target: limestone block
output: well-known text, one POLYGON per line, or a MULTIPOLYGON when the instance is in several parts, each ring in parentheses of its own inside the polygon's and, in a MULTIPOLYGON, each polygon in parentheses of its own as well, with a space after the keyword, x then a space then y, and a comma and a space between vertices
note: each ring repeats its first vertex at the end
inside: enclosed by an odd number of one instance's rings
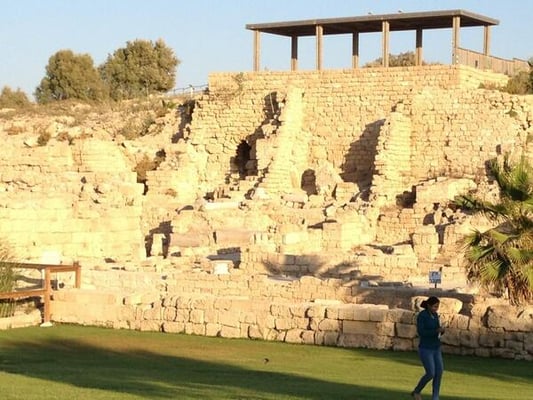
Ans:
MULTIPOLYGON (((459 338, 460 336, 460 342, 461 346, 470 348, 474 348, 478 347, 479 343, 479 333, 471 331, 460 331, 459 338)), ((446 334, 442 336, 446 336, 446 334)))
POLYGON ((339 338, 339 346, 344 347, 364 348, 377 349, 388 349, 392 348, 392 339, 391 337, 372 335, 374 334, 350 334, 342 333, 339 338))
POLYGON ((405 338, 412 339, 416 337, 417 335, 417 330, 415 325, 409 324, 400 323, 396 323, 395 325, 396 329, 396 335, 401 338, 405 338))
POLYGON ((477 348, 476 350, 475 348, 474 354, 478 357, 483 357, 487 358, 491 356, 491 350, 486 348, 477 348))
POLYGON ((206 325, 202 323, 192 323, 192 328, 190 332, 190 334, 192 334, 202 336, 206 336, 206 325))
POLYGON ((512 350, 504 348, 495 348, 491 349, 491 357, 513 359, 515 358, 515 352, 512 350))
POLYGON ((163 318, 163 308, 158 306, 154 307, 143 311, 143 319, 148 320, 162 320, 163 318))
POLYGON ((285 338, 285 342, 292 343, 303 343, 302 336, 302 335, 304 331, 300 329, 291 329, 286 332, 285 338))
POLYGON ((370 319, 370 313, 371 307, 366 305, 353 305, 353 317, 354 321, 369 321, 370 319))
POLYGON ((208 246, 210 242, 209 232, 197 231, 191 231, 182 234, 180 233, 170 233, 169 248, 177 248, 179 249, 185 247, 197 247, 208 246))
POLYGON ((205 335, 208 336, 215 337, 219 335, 221 329, 221 325, 216 323, 208 323, 206 324, 205 325, 205 335))
POLYGON ((505 348, 507 348, 513 350, 513 351, 518 353, 523 351, 524 349, 524 344, 522 341, 510 340, 506 340, 505 343, 505 348))
POLYGON ((488 332, 486 333, 481 333, 479 336, 479 345, 485 347, 489 347, 493 348, 498 347, 504 347, 505 342, 503 333, 496 333, 488 332))
POLYGON ((139 330, 142 331, 153 331, 157 332, 162 331, 162 323, 159 321, 149 320, 145 320, 140 322, 140 326, 139 330))
POLYGON ((204 315, 204 311, 202 310, 196 309, 192 309, 190 312, 190 316, 189 318, 190 322, 197 324, 203 324, 205 321, 204 315))
POLYGON ((275 319, 275 329, 280 330, 288 330, 294 327, 292 318, 281 318, 279 317, 275 319))
MULTIPOLYGON (((308 309, 306 313, 306 317, 311 318, 323 319, 326 315, 326 307, 321 305, 311 305, 308 309)), ((329 315, 328 318, 330 318, 329 315)))
POLYGON ((270 312, 273 316, 280 317, 291 317, 292 315, 290 310, 290 306, 286 304, 277 303, 270 305, 270 312))
POLYGON ((369 313, 369 320, 371 321, 380 322, 385 321, 387 320, 388 310, 388 306, 384 305, 382 306, 375 306, 370 308, 369 313))
POLYGON ((176 310, 176 314, 174 320, 174 321, 183 322, 189 322, 190 310, 188 309, 178 309, 176 310))
POLYGON ((185 329, 185 324, 182 322, 165 321, 162 325, 162 331, 168 333, 184 333, 185 329))
POLYGON ((339 306, 336 309, 336 313, 327 314, 329 319, 330 318, 334 318, 342 320, 354 320, 354 305, 352 304, 344 304, 339 306))
POLYGON ((392 338, 392 349, 396 351, 412 351, 414 348, 413 342, 411 339, 394 337, 396 338, 392 338))
POLYGON ((508 331, 533 331, 533 307, 519 308, 508 305, 501 305, 499 306, 496 305, 488 307, 486 315, 486 323, 488 328, 502 328, 508 331))
POLYGON ((121 321, 125 321, 125 322, 134 320, 135 318, 135 307, 130 305, 127 305, 123 306, 115 306, 117 312, 116 316, 117 320, 121 321))
POLYGON ((447 328, 455 328, 463 330, 465 330, 469 329, 470 322, 471 318, 465 315, 456 314, 450 316, 449 320, 445 322, 443 317, 441 323, 447 328))
POLYGON ((219 246, 232 247, 241 246, 245 246, 251 243, 253 238, 254 232, 253 230, 243 229, 219 229, 214 232, 215 237, 215 241, 219 246))
POLYGON ((392 322, 402 323, 407 324, 414 324, 416 321, 416 315, 414 312, 406 310, 398 309, 391 309, 387 314, 387 319, 392 322))
POLYGON ((326 318, 318 322, 318 323, 317 327, 319 331, 339 331, 341 327, 341 322, 337 320, 331 319, 326 318))
POLYGON ((342 330, 343 334, 358 334, 373 335, 377 334, 377 322, 361 321, 353 321, 345 320, 342 324, 342 330))
POLYGON ((175 321, 176 319, 177 313, 177 309, 174 307, 165 307, 164 306, 163 311, 162 319, 166 321, 175 321))
POLYGON ((227 338, 237 338, 241 337, 241 335, 240 328, 231 326, 222 325, 219 333, 220 337, 227 338))
POLYGON ((230 311, 221 311, 219 314, 219 323, 224 326, 233 327, 237 327, 237 329, 240 325, 240 317, 239 313, 237 313, 230 311))

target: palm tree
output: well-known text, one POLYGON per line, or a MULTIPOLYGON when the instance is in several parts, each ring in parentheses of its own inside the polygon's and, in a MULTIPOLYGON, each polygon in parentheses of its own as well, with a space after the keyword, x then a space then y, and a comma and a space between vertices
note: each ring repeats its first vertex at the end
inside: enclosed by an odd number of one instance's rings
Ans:
POLYGON ((489 170, 500 187, 500 201, 496 203, 480 200, 469 195, 462 196, 455 202, 476 214, 480 213, 486 216, 495 223, 495 227, 483 232, 476 230, 465 238, 466 273, 469 280, 480 283, 484 286, 493 288, 502 292, 507 290, 511 303, 518 304, 529 301, 533 298, 533 169, 524 157, 513 164, 506 155, 502 163, 493 159, 489 164, 489 170))

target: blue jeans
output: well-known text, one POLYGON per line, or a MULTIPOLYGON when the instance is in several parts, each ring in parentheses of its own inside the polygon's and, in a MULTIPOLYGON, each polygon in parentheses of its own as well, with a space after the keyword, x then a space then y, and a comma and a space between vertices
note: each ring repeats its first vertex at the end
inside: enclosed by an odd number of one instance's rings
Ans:
POLYGON ((420 393, 429 381, 433 380, 432 385, 432 400, 439 400, 439 396, 442 373, 443 373, 443 362, 441 350, 440 348, 435 349, 419 348, 419 356, 425 370, 425 375, 421 377, 421 378, 414 390, 415 393, 420 393))

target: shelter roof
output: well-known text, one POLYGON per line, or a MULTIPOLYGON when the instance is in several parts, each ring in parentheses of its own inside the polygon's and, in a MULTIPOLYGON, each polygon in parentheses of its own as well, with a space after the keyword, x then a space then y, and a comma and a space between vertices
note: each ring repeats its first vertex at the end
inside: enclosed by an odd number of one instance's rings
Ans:
POLYGON ((460 10, 449 10, 418 12, 372 15, 349 17, 305 20, 252 24, 247 24, 245 29, 286 36, 316 36, 316 26, 322 26, 324 35, 343 34, 358 32, 363 33, 382 32, 382 21, 389 21, 389 31, 401 31, 421 29, 432 29, 453 28, 453 17, 459 16, 461 27, 487 26, 500 24, 498 20, 468 11, 460 10))

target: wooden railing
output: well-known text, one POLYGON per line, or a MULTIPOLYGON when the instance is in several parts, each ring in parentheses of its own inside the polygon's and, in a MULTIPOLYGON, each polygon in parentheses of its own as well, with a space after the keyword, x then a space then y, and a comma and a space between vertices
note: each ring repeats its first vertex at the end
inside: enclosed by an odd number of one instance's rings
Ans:
POLYGON ((9 263, 12 268, 17 269, 25 269, 44 270, 44 279, 40 288, 36 289, 23 289, 10 292, 0 292, 0 299, 13 299, 33 297, 43 297, 44 309, 43 323, 50 323, 50 303, 52 291, 52 273, 69 272, 75 272, 75 287, 80 289, 81 283, 81 266, 76 262, 71 265, 58 265, 42 264, 20 263, 9 263))
POLYGON ((516 75, 520 71, 529 71, 529 65, 527 61, 515 58, 511 60, 486 55, 475 51, 462 48, 458 48, 457 55, 457 62, 460 64, 469 66, 480 69, 487 70, 512 76, 516 75))

